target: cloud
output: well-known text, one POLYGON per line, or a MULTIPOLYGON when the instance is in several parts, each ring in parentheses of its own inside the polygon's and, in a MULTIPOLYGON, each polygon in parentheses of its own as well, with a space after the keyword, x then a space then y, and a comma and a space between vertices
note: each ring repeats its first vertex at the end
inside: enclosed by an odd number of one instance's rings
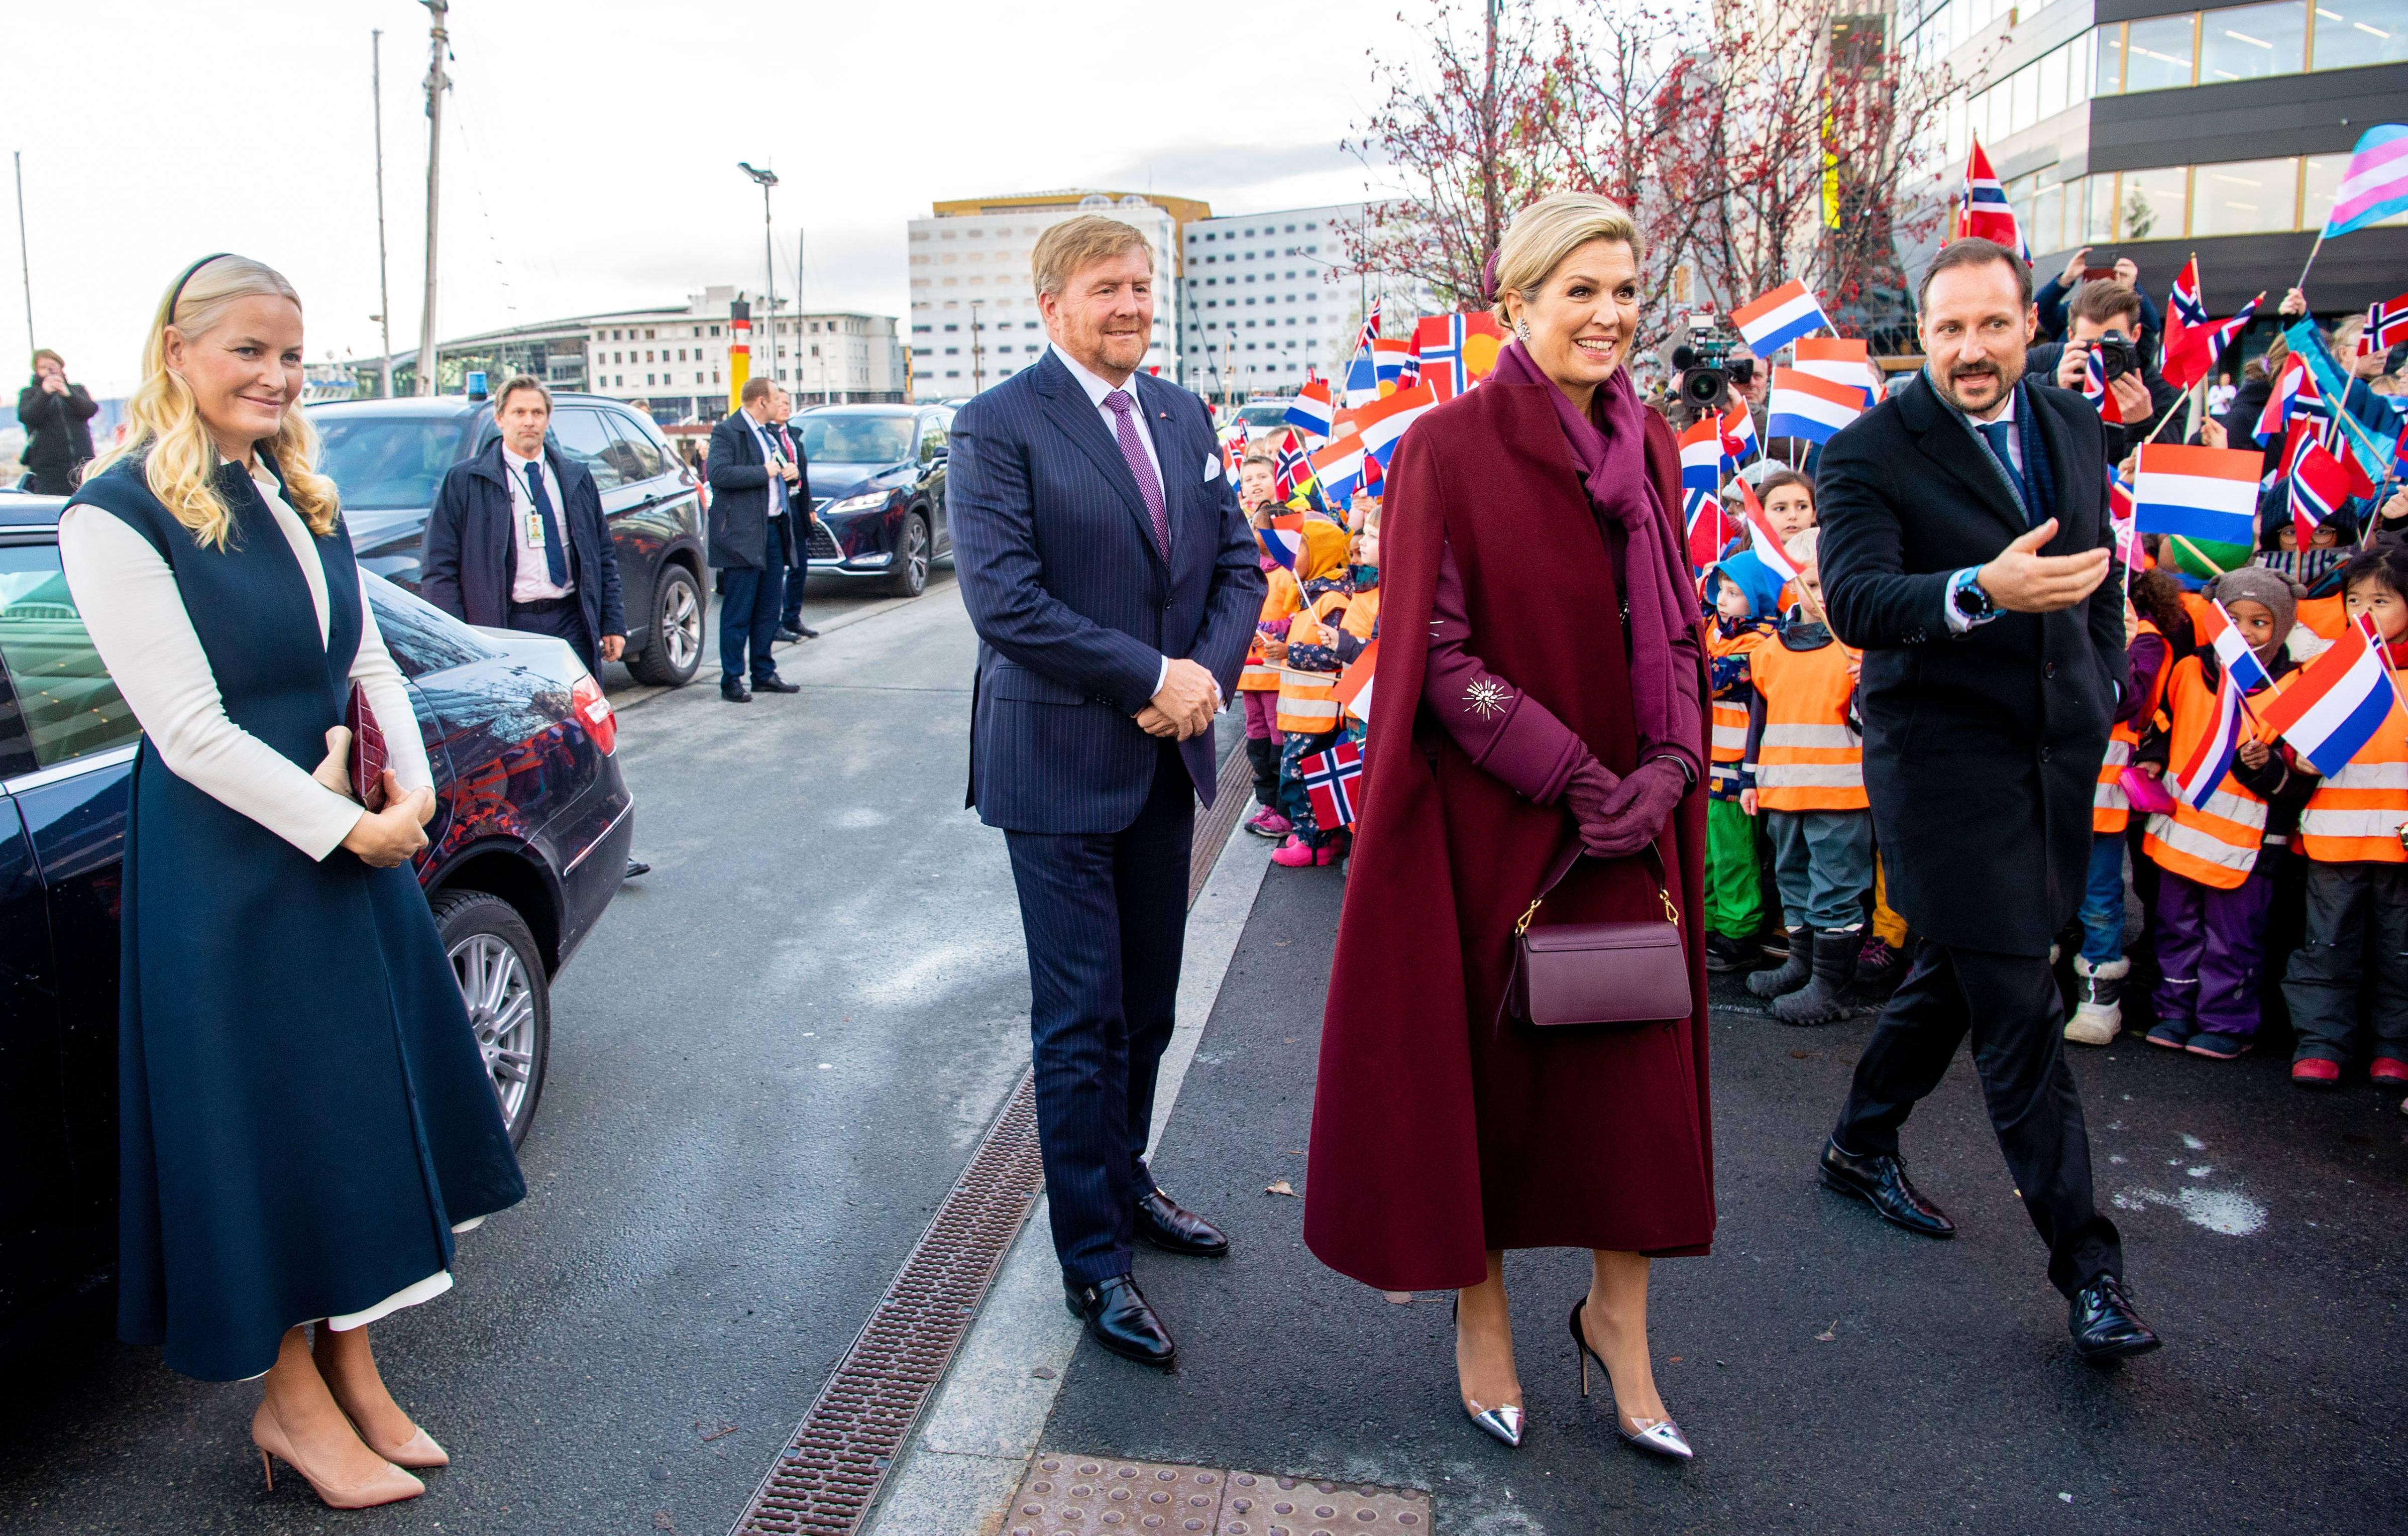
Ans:
POLYGON ((1168 193, 1214 199, 1239 199, 1246 191, 1306 177, 1360 174, 1362 163, 1333 140, 1320 143, 1273 144, 1175 143, 1137 154, 1120 166, 1098 174, 1097 185, 1137 189, 1148 186, 1168 193))

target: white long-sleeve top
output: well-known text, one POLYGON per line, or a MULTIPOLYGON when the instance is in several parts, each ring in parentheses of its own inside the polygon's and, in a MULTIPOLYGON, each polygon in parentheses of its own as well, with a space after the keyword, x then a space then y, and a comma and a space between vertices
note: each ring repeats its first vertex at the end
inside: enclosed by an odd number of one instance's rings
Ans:
MULTIPOLYGON (((339 846, 364 811, 356 802, 323 786, 300 766, 231 720, 169 565, 144 537, 103 507, 76 503, 62 513, 59 539, 64 572, 98 654, 135 716, 170 770, 223 804, 260 824, 313 859, 322 859, 339 846)), ((360 641, 349 676, 360 685, 387 742, 390 766, 405 791, 432 786, 431 771, 406 682, 390 656, 363 588, 360 641)), ((329 633, 329 596, 315 540, 272 479, 254 467, 253 481, 299 566, 312 597, 322 646, 329 633)))

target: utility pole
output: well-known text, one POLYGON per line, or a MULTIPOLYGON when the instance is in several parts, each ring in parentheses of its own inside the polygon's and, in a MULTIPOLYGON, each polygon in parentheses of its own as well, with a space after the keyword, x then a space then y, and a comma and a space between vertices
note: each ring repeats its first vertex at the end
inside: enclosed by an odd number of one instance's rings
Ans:
POLYGON ((381 150, 380 29, 372 29, 372 94, 376 167, 375 177, 379 237, 380 311, 377 318, 380 325, 382 357, 380 361, 380 395, 389 399, 393 394, 393 380, 389 290, 387 269, 387 246, 382 158, 381 150))
POLYGON ((424 84, 429 128, 424 288, 415 394, 423 396, 436 395, 439 368, 437 355, 437 241, 442 97, 452 85, 444 70, 449 35, 445 23, 450 0, 420 0, 430 11, 430 69, 424 84))
MULTIPOLYGON (((805 257, 804 249, 805 232, 798 226, 797 235, 797 256, 795 287, 796 320, 794 331, 796 350, 796 395, 799 398, 803 379, 804 356, 803 337, 806 333, 805 315, 805 257)), ((826 359, 824 352, 820 370, 823 401, 828 397, 827 382, 825 370, 826 359)))
POLYGON ((14 151, 12 154, 15 171, 16 198, 21 237, 21 271, 23 279, 28 352, 37 344, 35 335, 30 282, 30 270, 22 189, 22 151, 14 151))
POLYGON ((765 376, 775 384, 778 379, 778 353, 775 330, 775 265, 771 216, 770 190, 780 183, 775 171, 753 168, 748 162, 739 162, 739 167, 763 190, 765 223, 765 271, 767 287, 765 296, 764 319, 767 370, 765 376))

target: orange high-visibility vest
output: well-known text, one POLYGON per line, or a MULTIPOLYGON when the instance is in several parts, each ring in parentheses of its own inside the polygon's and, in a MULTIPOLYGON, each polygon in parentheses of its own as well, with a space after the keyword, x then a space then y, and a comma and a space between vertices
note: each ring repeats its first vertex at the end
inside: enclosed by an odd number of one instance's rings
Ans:
MULTIPOLYGON (((2195 809, 2177 797, 2173 811, 2151 814, 2143 840, 2143 853, 2163 869, 2214 889, 2236 889, 2245 883, 2258 860, 2268 815, 2268 804, 2228 772, 2202 808, 2195 809)), ((2177 766, 2186 761, 2217 720, 2217 692, 2205 684, 2200 657, 2189 656, 2175 664, 2167 690, 2167 706, 2171 712, 2170 762, 2177 766)), ((2272 688, 2255 696, 2266 698, 2285 685, 2279 678, 2272 688)))
MULTIPOLYGON (((1302 670, 1288 665, 1281 668, 1276 724, 1281 732, 1317 735, 1336 730, 1340 725, 1340 706, 1335 692, 1340 673, 1302 670)), ((1308 609, 1293 616, 1287 639, 1291 649, 1300 644, 1330 645, 1335 627, 1328 615, 1351 603, 1351 596, 1340 589, 1322 594, 1308 609)))
MULTIPOLYGON (((1709 771, 1712 782, 1727 789, 1737 774, 1737 765, 1743 761, 1749 720, 1749 706, 1743 698, 1711 698, 1709 771)), ((1735 654, 1753 654, 1770 637, 1761 629, 1747 629, 1726 639, 1710 621, 1704 638, 1706 653, 1711 661, 1735 654)))
MULTIPOLYGON (((1301 590, 1292 572, 1283 567, 1269 572, 1267 594, 1259 616, 1260 623, 1273 623, 1292 617, 1301 605, 1301 590)), ((1239 691, 1276 692, 1280 686, 1282 668, 1266 660, 1263 651, 1265 637, 1258 628, 1254 635, 1238 684, 1239 691)))
POLYGON ((2300 599, 2296 605, 2295 622, 2328 642, 2338 640, 2348 626, 2344 595, 2337 593, 2327 597, 2300 599))
POLYGON ((2307 804, 2301 817, 2300 844, 2309 858, 2320 862, 2408 862, 2408 849, 2401 841, 2401 829, 2408 821, 2408 723, 2396 697, 2386 717, 2374 735, 2346 765, 2328 772, 2307 804))
MULTIPOLYGON (((2130 763, 2143 726, 2154 718, 2164 698, 2172 669, 2172 662, 2158 668, 2143 708, 2130 721, 2114 726, 2094 792, 2093 833, 2111 834, 2126 831, 2129 820, 2130 803, 2120 783, 2120 774, 2130 763)), ((2163 636, 2152 620, 2143 619, 2140 625, 2142 635, 2163 636)))
POLYGON ((1751 657, 1752 680, 1764 699, 1766 722, 1754 771, 1760 808, 1785 811, 1866 810, 1870 804, 1863 779, 1861 738, 1845 721, 1855 684, 1846 668, 1851 653, 1837 641, 1802 653, 1775 642, 1760 646, 1751 657))

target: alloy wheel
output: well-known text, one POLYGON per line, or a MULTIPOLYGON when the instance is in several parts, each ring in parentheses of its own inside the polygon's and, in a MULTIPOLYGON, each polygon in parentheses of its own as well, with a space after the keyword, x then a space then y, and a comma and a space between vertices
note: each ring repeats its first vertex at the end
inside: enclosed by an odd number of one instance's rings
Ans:
POLYGON ((469 933, 450 948, 450 959, 483 1061, 494 1086, 506 1124, 514 1127, 523 1109, 533 1076, 536 1030, 534 990, 527 971, 516 949, 500 937, 488 933, 469 933))

